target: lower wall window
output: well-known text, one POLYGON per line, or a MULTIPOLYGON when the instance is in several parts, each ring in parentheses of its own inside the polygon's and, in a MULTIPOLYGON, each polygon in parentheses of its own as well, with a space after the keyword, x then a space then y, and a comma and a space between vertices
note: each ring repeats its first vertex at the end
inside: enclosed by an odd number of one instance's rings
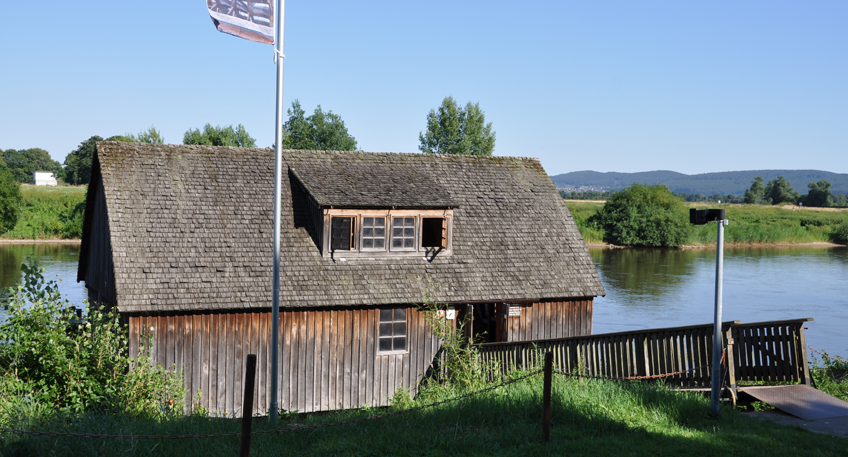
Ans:
POLYGON ((379 326, 379 345, 378 352, 384 352, 407 351, 407 330, 406 309, 401 308, 399 309, 383 309, 379 310, 380 317, 379 326))

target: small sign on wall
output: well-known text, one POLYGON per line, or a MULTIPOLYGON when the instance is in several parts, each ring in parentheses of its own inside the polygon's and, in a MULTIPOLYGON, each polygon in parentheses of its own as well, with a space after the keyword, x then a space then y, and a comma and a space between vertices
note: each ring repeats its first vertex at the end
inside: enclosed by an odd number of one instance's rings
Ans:
POLYGON ((520 312, 520 307, 516 306, 509 306, 508 309, 509 310, 508 315, 510 317, 520 317, 521 313, 520 312))
POLYGON ((437 310, 437 315, 438 317, 445 318, 449 320, 454 320, 456 317, 456 310, 454 309, 450 309, 446 310, 437 310))

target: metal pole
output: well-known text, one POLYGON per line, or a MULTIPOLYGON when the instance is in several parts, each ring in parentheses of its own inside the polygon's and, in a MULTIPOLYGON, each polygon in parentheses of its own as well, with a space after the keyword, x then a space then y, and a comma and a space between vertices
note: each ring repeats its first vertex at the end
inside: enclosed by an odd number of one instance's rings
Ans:
POLYGON ((723 342, 722 333, 722 300, 723 266, 724 227, 728 221, 720 218, 717 222, 717 247, 716 270, 715 305, 713 349, 712 356, 713 359, 711 381, 711 407, 712 411, 715 415, 719 415, 719 403, 721 380, 721 358, 723 342))
POLYGON ((273 250, 272 312, 271 359, 270 388, 271 398, 269 408, 269 414, 272 426, 277 425, 279 390, 278 386, 279 368, 278 360, 279 354, 279 315, 280 261, 281 200, 282 176, 282 133, 283 111, 283 48, 284 0, 276 0, 275 37, 275 59, 277 68, 276 79, 276 114, 275 137, 274 229, 273 250))

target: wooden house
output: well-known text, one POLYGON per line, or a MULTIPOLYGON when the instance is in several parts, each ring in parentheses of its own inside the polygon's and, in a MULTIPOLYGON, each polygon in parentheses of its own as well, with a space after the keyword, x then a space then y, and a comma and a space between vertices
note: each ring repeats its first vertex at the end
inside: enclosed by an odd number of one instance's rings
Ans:
MULTIPOLYGON (((441 345, 423 316, 421 304, 428 300, 449 305, 447 316, 466 320, 478 341, 515 341, 591 334, 593 297, 605 294, 592 260, 571 215, 538 160, 525 158, 284 150, 281 235, 280 408, 300 412, 385 405, 399 387, 414 393, 441 345)), ((114 142, 99 142, 88 192, 78 279, 85 282, 91 300, 117 308, 129 326, 132 354, 136 354, 144 335, 152 335, 154 359, 164 365, 182 367, 191 397, 201 391, 202 404, 213 414, 240 414, 245 355, 258 354, 255 411, 264 412, 268 404, 272 268, 274 155, 272 150, 114 142)))

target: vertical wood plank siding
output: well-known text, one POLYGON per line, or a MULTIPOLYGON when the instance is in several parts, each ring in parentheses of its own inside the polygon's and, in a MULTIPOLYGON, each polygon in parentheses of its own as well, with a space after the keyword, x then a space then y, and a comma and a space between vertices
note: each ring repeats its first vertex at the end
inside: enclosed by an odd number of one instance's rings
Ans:
MULTIPOLYGON (((400 354, 377 354, 377 336, 379 317, 377 309, 360 309, 305 311, 280 311, 280 407, 289 411, 297 410, 303 412, 386 405, 399 387, 414 393, 441 346, 419 310, 408 308, 408 352, 400 354)), ((242 404, 244 365, 248 353, 257 354, 257 371, 253 413, 265 414, 269 403, 270 352, 268 348, 271 316, 268 312, 178 315, 128 316, 131 354, 137 354, 147 335, 151 336, 154 361, 168 367, 182 368, 188 393, 185 407, 192 408, 195 397, 200 393, 200 403, 213 415, 239 416, 242 404)))
MULTIPOLYGON (((408 308, 408 352, 400 354, 377 354, 379 309, 355 309, 304 311, 280 311, 280 408, 304 412, 387 405, 396 390, 401 387, 413 393, 433 362, 440 345, 421 312, 414 308, 408 308)), ((169 368, 182 368, 188 393, 185 406, 191 409, 198 392, 201 404, 213 415, 236 416, 241 413, 244 365, 248 353, 257 354, 257 373, 254 398, 254 413, 264 414, 271 398, 268 390, 270 371, 270 312, 174 314, 129 317, 131 355, 137 354, 146 334, 152 337, 153 361, 169 368)), ((592 327, 592 299, 572 301, 548 301, 520 307, 521 317, 504 317, 507 341, 521 341, 590 335, 592 327)))
POLYGON ((546 301, 535 303, 529 306, 510 305, 520 309, 520 316, 512 317, 504 317, 507 321, 506 342, 539 340, 588 335, 592 333, 593 299, 585 300, 561 301, 546 301))

